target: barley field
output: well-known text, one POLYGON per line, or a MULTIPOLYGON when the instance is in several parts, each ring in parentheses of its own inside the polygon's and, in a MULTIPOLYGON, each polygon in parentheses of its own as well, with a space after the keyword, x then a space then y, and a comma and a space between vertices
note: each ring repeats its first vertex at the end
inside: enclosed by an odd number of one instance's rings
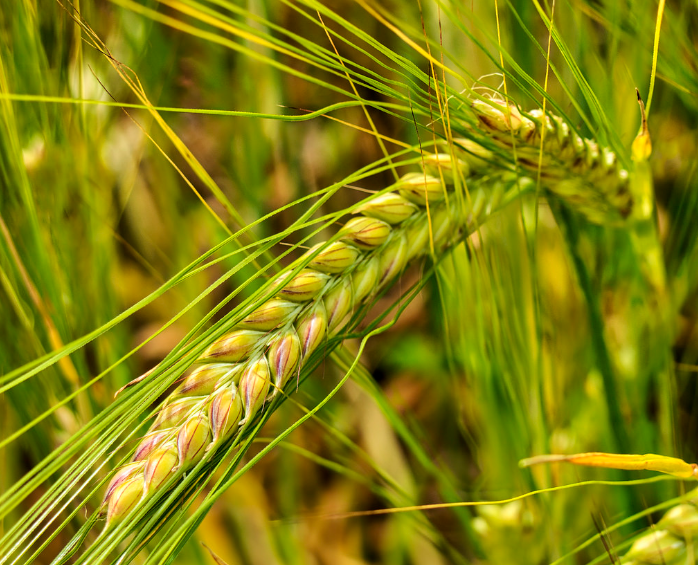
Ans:
POLYGON ((553 564, 687 565, 698 562, 698 302, 698 4, 691 0, 414 0, 0 0, 0 564, 360 565, 553 564))

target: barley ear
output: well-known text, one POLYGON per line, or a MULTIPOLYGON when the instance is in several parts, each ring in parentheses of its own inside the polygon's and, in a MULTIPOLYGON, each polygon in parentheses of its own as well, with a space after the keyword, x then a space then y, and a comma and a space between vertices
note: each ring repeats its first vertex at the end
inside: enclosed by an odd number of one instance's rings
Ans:
MULTIPOLYGON (((296 274, 287 271, 270 285, 274 296, 244 316, 231 330, 211 342, 198 359, 200 365, 183 378, 161 408, 150 430, 135 449, 135 462, 117 470, 105 497, 105 504, 112 509, 110 524, 135 507, 135 493, 140 485, 144 496, 151 496, 172 477, 201 460, 208 451, 239 434, 283 390, 294 373, 299 374, 303 365, 322 345, 329 335, 334 335, 345 326, 355 310, 396 279, 411 260, 427 252, 430 235, 436 251, 458 240, 463 220, 445 200, 445 186, 439 179, 417 173, 404 176, 397 186, 401 194, 389 193, 369 198, 359 209, 366 213, 350 219, 339 232, 337 241, 316 245, 300 259, 305 263, 296 274)), ((485 208, 482 190, 475 190, 475 205, 464 219, 474 225, 485 208)), ((458 161, 459 174, 468 174, 471 168, 458 161)), ((439 166, 447 166, 445 159, 439 159, 439 166)))

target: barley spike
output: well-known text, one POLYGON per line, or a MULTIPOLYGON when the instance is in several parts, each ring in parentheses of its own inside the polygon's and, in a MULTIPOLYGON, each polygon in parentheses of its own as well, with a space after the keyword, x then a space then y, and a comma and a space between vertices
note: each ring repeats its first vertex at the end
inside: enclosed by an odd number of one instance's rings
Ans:
MULTIPOLYGON (((162 406, 150 430, 136 448, 132 462, 117 470, 108 488, 103 507, 107 514, 107 527, 119 520, 176 474, 196 464, 206 452, 238 433, 280 392, 314 352, 321 349, 328 336, 340 333, 358 309, 397 277, 411 260, 430 251, 430 232, 436 252, 460 239, 459 228, 473 229, 484 210, 484 186, 517 182, 510 172, 500 177, 489 175, 479 188, 477 178, 471 178, 473 206, 465 213, 454 198, 446 204, 446 186, 435 176, 411 172, 396 183, 396 191, 373 196, 358 209, 363 213, 349 220, 337 234, 337 240, 315 246, 292 266, 301 268, 295 275, 290 272, 280 275, 272 285, 274 295, 240 321, 232 330, 210 344, 199 359, 200 365, 187 375, 162 406), (426 208, 430 206, 431 226, 426 208)), ((463 160, 458 165, 465 174, 469 169, 463 160)), ((438 166, 451 165, 441 158, 438 166)))

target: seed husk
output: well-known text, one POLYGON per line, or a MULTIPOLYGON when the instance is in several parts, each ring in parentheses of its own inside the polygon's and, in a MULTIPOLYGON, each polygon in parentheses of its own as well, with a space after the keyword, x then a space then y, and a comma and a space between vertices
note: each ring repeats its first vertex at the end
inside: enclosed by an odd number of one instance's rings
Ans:
POLYGON ((290 329, 276 336, 271 340, 267 354, 269 366, 274 383, 274 389, 271 394, 272 399, 278 392, 282 390, 299 363, 301 358, 301 343, 295 328, 290 329))
POLYGON ((319 301, 313 308, 301 316, 297 325, 297 332, 301 344, 302 358, 305 358, 315 350, 325 337, 327 329, 327 313, 323 302, 319 301))
POLYGON ((396 193, 386 193, 372 199, 372 200, 358 208, 357 213, 359 212, 367 216, 382 220, 392 225, 399 224, 409 218, 419 210, 417 206, 396 193))
MULTIPOLYGON (((310 262, 310 266, 322 272, 336 274, 344 271, 355 263, 359 256, 359 250, 353 246, 341 241, 336 241, 325 248, 315 257, 310 262)), ((310 253, 325 244, 319 244, 311 249, 310 253)))
POLYGON ((135 477, 138 473, 142 474, 144 463, 142 462, 134 462, 124 466, 118 470, 111 480, 104 496, 103 502, 107 501, 118 486, 135 477))
POLYGON ((285 281, 288 279, 289 273, 278 278, 275 284, 281 287, 278 294, 281 298, 295 302, 306 302, 316 297, 325 286, 328 280, 328 275, 312 269, 304 269, 288 282, 285 281))
POLYGON ((686 545, 684 541, 676 537, 666 530, 652 531, 635 541, 626 555, 627 559, 635 559, 643 563, 655 565, 661 565, 667 563, 672 563, 686 552, 686 545))
POLYGON ((128 515, 131 509, 135 507, 141 499, 145 490, 143 475, 139 473, 131 479, 116 486, 110 494, 109 498, 106 521, 107 527, 118 522, 128 515))
POLYGON ((669 510, 657 524, 657 527, 667 530, 676 536, 682 538, 695 538, 698 534, 698 508, 691 504, 680 504, 669 510))
POLYGON ((402 271, 407 261, 407 242, 405 236, 401 234, 392 240, 382 252, 379 259, 379 285, 383 285, 390 281, 402 271))
MULTIPOLYGON (((241 361, 248 357, 248 356, 255 346, 259 344, 264 337, 264 333, 258 331, 246 330, 236 330, 223 336, 214 342, 204 353, 201 359, 205 361, 211 360, 220 362, 233 363, 241 361)), ((203 367, 200 371, 206 371, 203 367)))
POLYGON ((400 178, 398 183, 400 194, 405 198, 419 205, 424 206, 427 202, 434 203, 441 201, 445 198, 444 189, 440 179, 432 176, 419 173, 409 173, 400 178))
POLYGON ((153 451, 148 457, 145 464, 144 472, 145 488, 149 493, 155 490, 168 479, 173 470, 178 466, 179 460, 177 449, 175 443, 171 442, 153 451))
POLYGON ((433 215, 432 221, 434 246, 438 247, 445 243, 448 237, 452 232, 452 226, 451 213, 448 207, 443 206, 436 211, 433 215))
POLYGON ((196 461, 202 457, 206 446, 210 440, 210 428, 208 420, 205 414, 199 413, 186 421, 180 429, 177 438, 177 449, 179 461, 179 466, 183 467, 196 461))
POLYGON ((175 391, 172 396, 173 398, 179 396, 206 396, 212 393, 220 381, 233 376, 235 372, 234 367, 227 363, 221 363, 219 364, 209 364, 195 369, 181 384, 175 391))
POLYGON ((342 281, 333 288, 325 295, 324 300, 325 309, 327 314, 327 321, 328 329, 330 333, 339 327, 340 322, 342 322, 352 309, 354 296, 352 285, 352 281, 350 277, 344 277, 342 281))
POLYGON ((379 263, 378 258, 373 257, 357 268, 352 275, 353 291, 354 299, 356 303, 361 302, 376 288, 379 272, 379 263))
POLYGON ((151 431, 174 427, 183 422, 195 405, 202 401, 205 397, 185 397, 176 399, 161 409, 151 431))
POLYGON ((379 246, 387 240, 391 232, 390 226, 387 223, 375 218, 360 217, 350 219, 340 233, 343 239, 346 239, 360 248, 368 250, 379 246))
POLYGON ((227 386, 223 387, 214 394, 209 410, 209 415, 213 439, 207 450, 220 440, 228 436, 231 431, 237 428, 243 413, 243 406, 241 397, 236 386, 232 383, 227 386))
POLYGON ((271 330, 281 326, 296 312, 299 307, 296 303, 280 299, 271 299, 243 319, 238 325, 243 328, 255 330, 271 330))
POLYGON ((454 144, 461 149, 459 153, 460 158, 468 163, 470 170, 474 172, 482 172, 491 166, 490 164, 494 159, 494 154, 489 150, 485 148, 481 145, 469 139, 463 138, 454 139, 454 144))
POLYGON ((244 406, 244 417, 239 423, 240 426, 246 424, 257 412, 263 404, 267 396, 270 385, 270 372, 266 358, 262 356, 256 360, 249 363, 242 375, 240 382, 239 389, 244 406))
POLYGON ((135 452, 132 461, 140 461, 146 459, 153 450, 162 443, 165 438, 171 435, 171 429, 165 429, 167 430, 158 431, 146 434, 141 441, 135 452))
POLYGON ((430 233, 429 231, 430 227, 427 221, 422 223, 417 223, 409 227, 405 232, 405 236, 407 244, 406 256, 408 261, 421 254, 427 251, 429 243, 430 233))
POLYGON ((466 178, 469 173, 469 166, 467 162, 457 158, 454 159, 447 151, 438 153, 425 155, 422 159, 422 164, 427 174, 436 178, 442 178, 448 183, 453 183, 455 176, 461 175, 466 178))
POLYGON ((473 101, 473 107, 476 111, 476 115, 487 128, 500 132, 507 132, 512 131, 524 136, 527 141, 531 132, 535 131, 535 123, 522 115, 517 107, 513 104, 507 104, 502 101, 491 100, 487 101, 477 99, 473 101))

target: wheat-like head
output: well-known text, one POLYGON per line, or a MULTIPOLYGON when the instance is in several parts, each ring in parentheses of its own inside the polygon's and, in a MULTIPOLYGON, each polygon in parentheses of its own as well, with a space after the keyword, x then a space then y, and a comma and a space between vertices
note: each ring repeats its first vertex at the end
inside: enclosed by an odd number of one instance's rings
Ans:
MULTIPOLYGON (((432 250, 437 253, 460 239, 460 230, 467 224, 474 225, 496 207, 506 184, 534 183, 513 170, 492 174, 492 153, 471 140, 455 140, 452 152, 430 154, 423 157, 424 171, 405 174, 392 190, 367 199, 331 240, 314 246, 273 283, 267 300, 237 323, 236 328, 211 343, 198 360, 198 367, 185 377, 164 403, 150 429, 136 449, 131 463, 117 470, 108 487, 103 504, 107 514, 107 526, 124 519, 135 506, 160 488, 169 478, 198 462, 206 452, 230 440, 280 393, 327 338, 341 331, 361 307, 396 278, 411 260, 432 250), (466 180, 471 192, 466 200, 450 191, 456 178, 466 180)), ((574 134, 561 118, 533 110, 526 118, 513 106, 476 101, 473 105, 483 130, 497 143, 510 148, 513 139, 519 144, 517 161, 529 174, 539 170, 544 185, 593 221, 626 218, 639 213, 628 190, 628 173, 618 165, 612 152, 574 134), (542 128, 546 127, 546 153, 540 163, 536 160, 542 128)))
MULTIPOLYGON (((402 176, 393 191, 369 198, 358 208, 357 215, 346 222, 333 240, 316 245, 273 282, 268 300, 243 318, 232 330, 210 344, 198 360, 198 366, 180 382, 161 407, 149 431, 136 448, 131 462, 116 471, 107 489, 104 501, 108 526, 124 518, 139 502, 152 495, 171 477, 198 462, 206 453, 234 437, 285 388, 295 374, 297 378, 306 361, 326 340, 346 327, 356 312, 396 278, 411 261, 433 249, 436 253, 460 240, 462 228, 475 226, 485 212, 493 209, 502 194, 501 186, 515 182, 513 175, 471 178, 470 197, 468 205, 446 191, 451 187, 435 177, 421 172, 402 176), (493 195, 487 208, 485 192, 493 195)), ((468 175, 470 169, 464 161, 459 164, 459 174, 468 175)))

